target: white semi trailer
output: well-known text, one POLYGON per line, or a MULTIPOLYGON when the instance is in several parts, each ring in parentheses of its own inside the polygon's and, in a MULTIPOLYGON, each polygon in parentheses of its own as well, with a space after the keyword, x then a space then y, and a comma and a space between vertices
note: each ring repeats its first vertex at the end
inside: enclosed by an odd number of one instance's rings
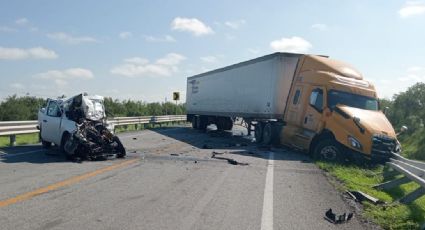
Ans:
POLYGON ((216 124, 219 130, 231 130, 233 125, 233 119, 236 117, 242 117, 250 124, 251 121, 282 121, 292 83, 299 59, 300 54, 282 53, 276 53, 269 55, 223 68, 190 77, 187 80, 187 94, 186 103, 188 118, 192 123, 193 128, 198 129, 204 129, 210 124, 216 124))

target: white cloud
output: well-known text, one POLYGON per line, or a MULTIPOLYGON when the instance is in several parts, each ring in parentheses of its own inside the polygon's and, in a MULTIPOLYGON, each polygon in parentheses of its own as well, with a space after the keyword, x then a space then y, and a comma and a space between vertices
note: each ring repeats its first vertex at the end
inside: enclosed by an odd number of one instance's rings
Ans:
POLYGON ((9 87, 17 90, 22 90, 26 88, 23 84, 19 83, 13 83, 9 85, 9 87))
POLYGON ((199 58, 202 59, 200 60, 206 63, 214 63, 218 61, 218 58, 215 56, 207 56, 199 58))
POLYGON ((82 36, 78 37, 67 34, 63 32, 59 32, 57 33, 53 33, 47 34, 47 37, 51 39, 63 42, 70 44, 76 44, 94 42, 98 42, 98 40, 92 37, 86 36, 82 36))
POLYGON ((42 47, 34 47, 29 49, 13 48, 0 47, 0 59, 11 60, 16 60, 27 59, 31 58, 34 59, 54 59, 58 58, 58 55, 52 50, 47 49, 42 47))
POLYGON ((226 21, 224 24, 229 27, 233 29, 238 29, 247 22, 243 19, 239 19, 241 20, 230 21, 226 21))
POLYGON ((424 14, 425 12, 425 3, 421 1, 407 1, 403 7, 398 11, 399 16, 402 18, 407 18, 412 16, 424 14))
POLYGON ((196 36, 201 36, 211 34, 215 33, 214 32, 210 27, 206 25, 201 21, 195 18, 184 18, 178 17, 173 20, 171 24, 171 28, 174 30, 189 32, 196 36))
POLYGON ((144 36, 145 40, 145 41, 150 42, 176 42, 175 38, 169 35, 165 35, 164 37, 158 37, 147 35, 148 36, 144 36))
POLYGON ((20 26, 24 26, 25 25, 29 23, 27 22, 29 22, 27 18, 20 18, 16 20, 15 23, 20 26))
POLYGON ((74 80, 79 79, 86 80, 94 78, 94 75, 91 70, 82 68, 68 68, 70 69, 60 70, 50 70, 46 72, 40 73, 37 74, 33 76, 34 78, 48 80, 52 81, 59 87, 63 87, 67 85, 69 80, 74 80))
POLYGON ((270 47, 275 51, 282 52, 284 52, 303 53, 308 51, 311 47, 312 49, 312 44, 306 40, 300 37, 294 36, 290 38, 282 38, 278 40, 273 41, 270 43, 270 47))
POLYGON ((132 32, 125 31, 120 33, 119 32, 119 37, 122 39, 127 39, 132 37, 133 36, 132 32))
POLYGON ((317 30, 324 31, 328 30, 328 26, 326 24, 316 23, 318 24, 314 24, 310 27, 317 30))
POLYGON ((166 55, 166 56, 156 60, 155 62, 151 62, 147 59, 138 57, 129 58, 124 60, 124 63, 113 68, 109 71, 113 74, 120 75, 128 77, 144 77, 165 76, 169 76, 174 73, 178 72, 178 66, 182 61, 186 59, 184 56, 176 53, 170 53, 166 55))
POLYGON ((403 77, 398 78, 399 81, 404 82, 408 82, 412 84, 419 82, 425 82, 425 68, 417 66, 412 66, 407 69, 407 74, 403 77))
POLYGON ((0 26, 0 32, 17 32, 17 30, 16 29, 4 26, 0 26))

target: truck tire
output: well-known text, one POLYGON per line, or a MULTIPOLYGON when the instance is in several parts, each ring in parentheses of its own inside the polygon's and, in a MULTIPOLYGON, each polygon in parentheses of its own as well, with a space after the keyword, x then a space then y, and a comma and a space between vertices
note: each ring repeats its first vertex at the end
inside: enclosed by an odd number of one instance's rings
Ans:
POLYGON ((272 123, 268 122, 269 123, 265 123, 263 127, 262 138, 262 144, 267 145, 271 144, 273 136, 272 123))
POLYGON ((263 124, 261 122, 257 122, 257 124, 255 124, 255 138, 257 143, 261 143, 262 142, 263 134, 263 124))
POLYGON ((198 117, 199 121, 199 126, 198 128, 203 131, 205 131, 207 129, 208 123, 208 117, 206 116, 200 116, 198 117))
POLYGON ((319 142, 316 146, 313 153, 313 157, 317 160, 323 160, 327 161, 336 162, 341 161, 343 158, 343 154, 342 149, 339 143, 332 139, 324 139, 319 142))
POLYGON ((193 116, 191 123, 192 121, 192 128, 194 129, 198 129, 198 127, 197 123, 198 117, 197 116, 193 116))

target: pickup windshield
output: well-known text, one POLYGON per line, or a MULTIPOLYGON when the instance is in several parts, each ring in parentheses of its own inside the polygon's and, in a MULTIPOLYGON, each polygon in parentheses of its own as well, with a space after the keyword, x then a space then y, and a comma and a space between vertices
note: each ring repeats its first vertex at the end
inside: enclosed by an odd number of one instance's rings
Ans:
POLYGON ((346 105, 351 107, 363 109, 376 111, 380 108, 378 108, 378 103, 377 99, 356 94, 334 90, 330 90, 328 93, 328 107, 333 108, 338 104, 346 105))

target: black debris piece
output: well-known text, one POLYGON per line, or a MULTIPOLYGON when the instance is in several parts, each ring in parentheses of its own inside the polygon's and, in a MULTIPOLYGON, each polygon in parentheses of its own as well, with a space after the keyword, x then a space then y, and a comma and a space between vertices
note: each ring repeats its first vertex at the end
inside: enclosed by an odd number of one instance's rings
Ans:
POLYGON ((194 163, 198 163, 199 162, 195 160, 194 163))
POLYGON ((135 137, 132 138, 133 140, 137 140, 137 138, 135 137))
POLYGON ((213 155, 222 155, 226 153, 223 152, 219 152, 213 151, 213 153, 212 151, 213 155))
POLYGON ((169 155, 174 156, 178 156, 180 155, 176 153, 172 153, 169 155))
POLYGON ((364 202, 362 201, 367 201, 371 203, 377 205, 386 203, 382 201, 365 193, 361 191, 347 191, 347 194, 351 196, 355 201, 364 202))
POLYGON ((332 211, 334 210, 330 209, 325 213, 325 219, 334 224, 340 224, 345 223, 352 219, 353 215, 353 213, 344 213, 341 215, 337 215, 332 211))
POLYGON ((246 163, 239 162, 233 159, 224 157, 217 157, 215 153, 214 155, 214 151, 212 157, 213 158, 223 160, 227 160, 228 163, 234 165, 238 165, 245 166, 250 164, 246 163))

